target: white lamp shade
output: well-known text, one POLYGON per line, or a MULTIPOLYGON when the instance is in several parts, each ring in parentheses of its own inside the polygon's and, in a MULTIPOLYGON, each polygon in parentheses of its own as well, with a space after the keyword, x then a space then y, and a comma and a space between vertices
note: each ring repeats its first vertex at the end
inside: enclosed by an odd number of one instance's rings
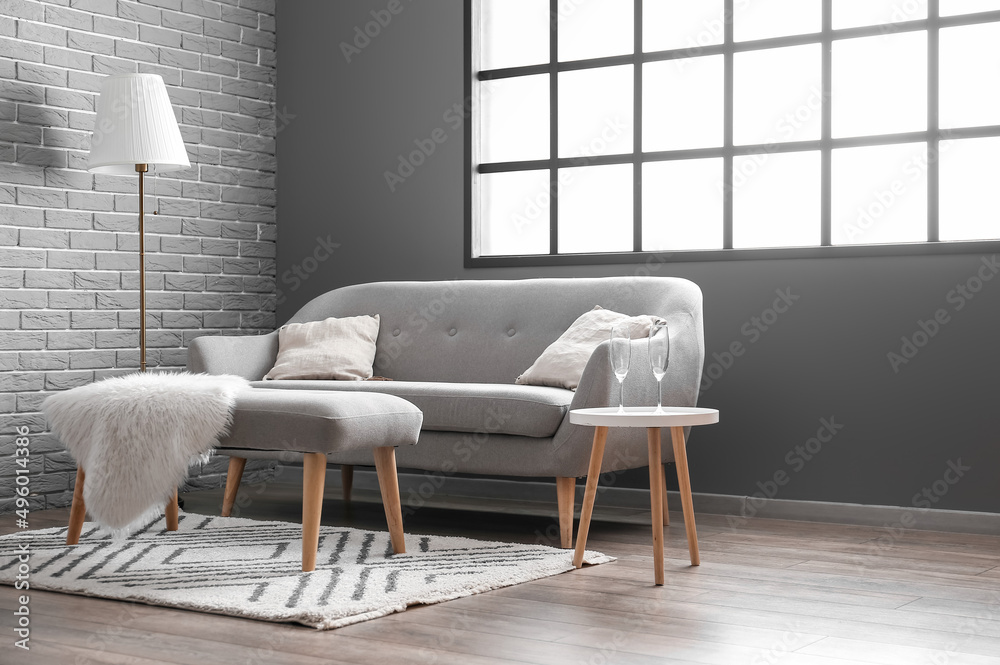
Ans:
POLYGON ((102 83, 88 165, 88 171, 109 174, 134 174, 137 163, 155 166, 157 172, 175 171, 191 167, 162 76, 152 74, 120 74, 107 77, 102 83))

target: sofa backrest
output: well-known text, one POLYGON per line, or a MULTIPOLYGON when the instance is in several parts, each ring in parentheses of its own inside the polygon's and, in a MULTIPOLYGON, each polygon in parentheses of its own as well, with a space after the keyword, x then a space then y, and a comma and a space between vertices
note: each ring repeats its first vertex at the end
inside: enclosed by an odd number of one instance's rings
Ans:
POLYGON ((375 374, 399 380, 422 381, 510 383, 526 370, 549 344, 556 340, 580 315, 597 305, 630 315, 655 314, 669 320, 674 345, 683 345, 688 356, 698 359, 697 375, 704 355, 701 291, 697 285, 682 278, 641 277, 415 282, 378 282, 338 288, 311 300, 288 321, 303 322, 355 315, 380 315, 381 322, 374 368, 375 374))

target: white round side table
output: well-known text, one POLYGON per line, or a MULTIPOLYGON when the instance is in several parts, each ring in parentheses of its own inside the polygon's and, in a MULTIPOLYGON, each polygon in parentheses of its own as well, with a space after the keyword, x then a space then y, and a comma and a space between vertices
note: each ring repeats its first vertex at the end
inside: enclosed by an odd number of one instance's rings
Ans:
POLYGON ((649 465, 654 557, 654 577, 656 585, 664 585, 664 548, 663 537, 665 490, 661 451, 660 428, 667 427, 671 429, 672 441, 690 557, 692 565, 700 565, 700 561, 687 460, 684 427, 719 423, 719 411, 715 409, 692 407, 664 407, 658 414, 655 407, 626 407, 622 413, 617 406, 571 410, 569 420, 572 424, 595 426, 595 431, 573 565, 581 567, 587 540, 609 427, 645 427, 648 431, 649 465))

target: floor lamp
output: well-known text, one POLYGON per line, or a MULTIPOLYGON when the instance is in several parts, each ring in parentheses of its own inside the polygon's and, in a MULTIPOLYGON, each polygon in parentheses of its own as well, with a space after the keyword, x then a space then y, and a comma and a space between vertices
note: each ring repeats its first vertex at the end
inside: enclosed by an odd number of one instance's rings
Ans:
POLYGON ((104 174, 125 175, 139 173, 139 275, 140 309, 139 323, 140 371, 146 372, 145 264, 144 256, 144 176, 152 165, 158 173, 185 169, 191 167, 162 76, 150 74, 121 74, 108 77, 102 81, 88 165, 89 172, 104 174))

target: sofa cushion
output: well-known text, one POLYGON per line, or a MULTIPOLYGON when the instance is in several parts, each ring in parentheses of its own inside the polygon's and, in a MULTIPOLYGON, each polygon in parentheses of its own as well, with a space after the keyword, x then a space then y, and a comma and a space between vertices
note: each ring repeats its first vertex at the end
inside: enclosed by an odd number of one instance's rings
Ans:
POLYGON ((560 388, 501 384, 419 382, 395 381, 350 382, 298 380, 281 381, 253 382, 253 386, 273 389, 359 391, 394 395, 409 401, 423 412, 423 430, 492 433, 538 437, 552 437, 567 414, 574 393, 560 388))
POLYGON ((630 316, 597 306, 578 317, 569 328, 538 357, 533 364, 516 379, 515 383, 523 385, 553 386, 576 390, 589 359, 599 344, 609 339, 612 329, 619 324, 628 325, 632 339, 647 338, 651 326, 658 317, 650 316, 630 316))
POLYGON ((278 380, 311 379, 363 380, 372 376, 372 370, 380 321, 379 315, 337 318, 331 317, 321 321, 287 324, 279 329, 278 355, 274 366, 264 378, 278 380))

